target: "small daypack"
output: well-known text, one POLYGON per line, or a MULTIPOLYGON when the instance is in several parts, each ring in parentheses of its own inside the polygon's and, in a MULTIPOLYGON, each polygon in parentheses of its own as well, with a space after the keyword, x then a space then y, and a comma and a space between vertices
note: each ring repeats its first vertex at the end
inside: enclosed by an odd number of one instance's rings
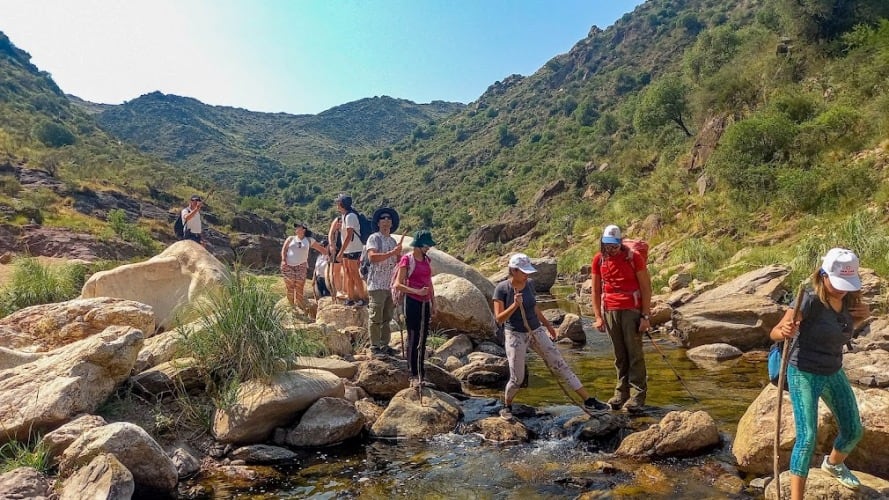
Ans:
POLYGON ((182 212, 177 216, 173 225, 173 228, 176 238, 181 241, 184 237, 184 225, 181 213, 182 212))
MULTIPOLYGON (((360 255, 359 262, 359 274, 362 279, 366 281, 368 277, 371 263, 368 251, 370 249, 366 243, 360 255)), ((382 251, 382 246, 373 249, 378 252, 382 251)), ((379 240, 381 244, 383 240, 379 240)))
MULTIPOLYGON (((401 310, 402 310, 404 302, 404 293, 397 288, 398 279, 398 275, 400 267, 396 267, 393 272, 390 282, 390 290, 395 306, 401 310)), ((406 280, 410 278, 416 267, 416 260, 412 253, 408 254, 409 258, 408 273, 407 271, 406 280)))

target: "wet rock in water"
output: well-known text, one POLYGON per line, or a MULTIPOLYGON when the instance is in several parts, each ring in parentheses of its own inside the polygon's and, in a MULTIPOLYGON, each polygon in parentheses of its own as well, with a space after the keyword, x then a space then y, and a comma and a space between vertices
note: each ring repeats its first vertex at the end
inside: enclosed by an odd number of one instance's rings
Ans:
POLYGON ((719 435, 715 422, 709 414, 703 411, 692 412, 686 411, 675 411, 669 413, 657 424, 652 425, 646 430, 629 435, 622 442, 615 454, 619 456, 631 456, 637 458, 648 458, 674 456, 691 456, 713 447, 719 443, 719 435))
MULTIPOLYGON (((628 416, 607 412, 591 416, 583 416, 587 419, 581 424, 579 434, 577 434, 578 439, 586 441, 591 441, 611 437, 621 430, 629 426, 629 421, 628 416)), ((574 424, 573 420, 565 425, 574 424)))
POLYGON ((276 446, 266 445, 248 445, 234 450, 228 456, 233 460, 240 460, 247 464, 268 464, 294 461, 298 455, 289 449, 276 446))
POLYGON ((358 436, 362 431, 364 419, 361 413, 349 402, 343 399, 326 397, 318 400, 302 415, 298 425, 289 431, 285 437, 285 444, 298 447, 321 446, 329 446, 358 436))
POLYGON ((412 388, 401 391, 393 397, 386 409, 372 427, 372 433, 379 437, 426 438, 453 431, 462 413, 459 402, 447 394, 437 391, 428 389, 418 390, 412 388))
MULTIPOLYGON (((469 355, 467 364, 454 371, 453 375, 458 379, 469 381, 471 376, 477 372, 492 372, 498 374, 501 380, 506 380, 509 376, 509 371, 508 360, 504 357, 500 357, 488 354, 476 352, 469 355)), ((481 382, 488 380, 490 376, 486 376, 477 380, 481 382)))
POLYGON ((133 474, 112 454, 100 454, 91 461, 86 466, 82 467, 68 477, 62 485, 59 500, 74 500, 84 498, 84 493, 89 491, 89 498, 121 499, 131 498, 135 491, 135 484, 133 474))
POLYGON ((716 343, 699 346, 688 350, 685 355, 694 362, 699 367, 703 369, 718 369, 722 367, 724 362, 739 358, 743 356, 743 352, 739 349, 729 344, 723 343, 716 343))
POLYGON ((470 373, 466 378, 466 382, 470 385, 476 387, 499 388, 503 388, 508 378, 501 373, 491 371, 479 370, 470 373))
POLYGON ((510 421, 499 417, 490 417, 476 421, 466 427, 465 433, 480 434, 485 440, 500 442, 528 442, 530 438, 529 430, 517 419, 510 421))
POLYGON ((586 333, 584 332, 582 322, 580 317, 574 314, 569 313, 564 315, 564 319, 557 329, 558 338, 566 338, 577 344, 586 344, 586 333))
POLYGON ((199 460, 187 449, 183 447, 176 447, 169 455, 176 469, 180 479, 189 477, 199 472, 201 465, 199 460))

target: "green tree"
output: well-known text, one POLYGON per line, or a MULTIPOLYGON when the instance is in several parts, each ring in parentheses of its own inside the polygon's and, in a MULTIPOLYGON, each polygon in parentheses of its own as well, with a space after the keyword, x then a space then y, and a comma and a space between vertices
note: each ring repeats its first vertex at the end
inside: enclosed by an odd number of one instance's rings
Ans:
POLYGON ((634 116, 634 125, 640 132, 652 132, 666 124, 672 123, 679 127, 689 138, 693 135, 685 124, 685 118, 690 114, 687 96, 689 91, 679 78, 674 76, 665 76, 655 82, 648 88, 643 96, 634 116))
POLYGON ((590 126, 594 124, 599 115, 596 105, 589 99, 585 99, 579 107, 575 110, 574 115, 581 126, 590 126))
POLYGON ((782 16, 785 25, 789 32, 805 40, 820 41, 831 40, 848 31, 858 24, 872 24, 882 18, 889 17, 889 3, 885 0, 778 0, 777 6, 782 16))
POLYGON ((53 147, 60 147, 74 144, 76 141, 76 136, 66 126, 54 122, 44 121, 37 125, 35 129, 35 135, 39 141, 48 146, 53 147))

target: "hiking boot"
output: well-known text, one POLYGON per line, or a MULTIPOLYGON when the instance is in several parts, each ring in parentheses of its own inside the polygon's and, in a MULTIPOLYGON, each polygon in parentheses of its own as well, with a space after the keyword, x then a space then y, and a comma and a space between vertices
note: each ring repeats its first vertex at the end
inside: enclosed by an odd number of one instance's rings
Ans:
POLYGON ((346 300, 344 303, 345 306, 347 306, 351 307, 356 305, 356 302, 351 300, 346 300))
POLYGON ((606 402, 613 410, 618 410, 622 408, 629 398, 629 397, 624 395, 616 394, 606 402))
POLYGON ((594 397, 590 397, 583 401, 583 406, 589 410, 604 411, 610 409, 610 406, 600 401, 594 397))
POLYGON ((383 352, 388 355, 391 356, 397 356, 398 352, 398 351, 390 346, 387 345, 382 347, 383 352))
POLYGON ((437 388, 436 384, 433 383, 425 380, 422 380, 420 383, 421 386, 427 388, 437 388))
POLYGON ((362 299, 361 299, 354 301, 354 306, 359 307, 363 307, 367 305, 367 302, 362 299))
POLYGON ((386 355, 386 354, 383 348, 379 346, 371 346, 369 350, 370 351, 370 355, 375 359, 383 359, 386 355))
POLYGON ((634 413, 642 412, 644 407, 644 400, 634 398, 630 398, 623 406, 623 407, 627 412, 634 413))
POLYGON ((500 418, 501 418, 508 422, 515 422, 516 420, 512 413, 510 406, 506 406, 500 410, 499 414, 500 418))
POLYGON ((828 456, 825 456, 822 464, 820 468, 835 478, 845 487, 856 491, 860 486, 860 482, 856 476, 850 471, 844 463, 836 464, 837 465, 830 464, 828 456))

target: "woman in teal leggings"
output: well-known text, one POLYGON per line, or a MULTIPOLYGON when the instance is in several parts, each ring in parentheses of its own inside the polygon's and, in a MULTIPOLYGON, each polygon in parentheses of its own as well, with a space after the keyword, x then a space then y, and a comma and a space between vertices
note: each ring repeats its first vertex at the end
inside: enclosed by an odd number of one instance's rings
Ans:
POLYGON ((791 500, 802 500, 807 476, 817 437, 817 407, 819 398, 823 399, 837 421, 839 432, 831 452, 821 464, 821 468, 833 476, 846 488, 857 489, 861 483, 843 463, 864 434, 856 401, 849 382, 842 368, 843 347, 850 341, 855 327, 870 314, 866 305, 861 302, 860 295, 861 282, 858 273, 859 261, 854 253, 845 249, 835 248, 826 253, 821 266, 811 275, 812 289, 805 294, 801 306, 802 320, 795 324, 793 309, 788 310, 782 319, 772 330, 770 336, 774 340, 784 340, 791 343, 787 377, 796 430, 796 440, 790 460, 791 484, 791 500))

